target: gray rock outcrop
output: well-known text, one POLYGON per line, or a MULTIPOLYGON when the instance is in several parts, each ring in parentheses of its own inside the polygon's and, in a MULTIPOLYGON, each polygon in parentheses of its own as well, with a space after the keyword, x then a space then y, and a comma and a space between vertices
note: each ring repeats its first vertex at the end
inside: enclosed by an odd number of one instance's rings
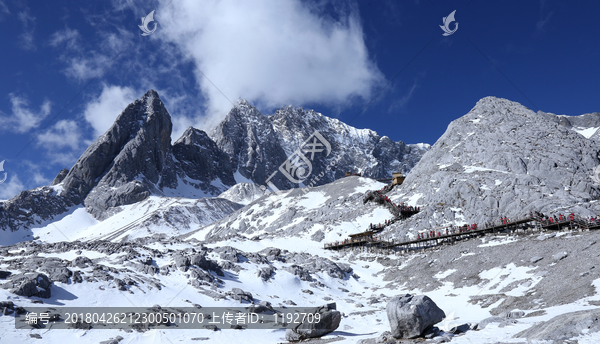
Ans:
POLYGON ((61 183, 67 175, 68 175, 69 171, 68 169, 62 169, 57 175, 53 181, 52 180, 51 186, 53 186, 61 183))
POLYGON ((388 195, 395 203, 410 201, 411 205, 420 205, 422 211, 401 225, 391 226, 401 234, 405 233, 404 228, 416 230, 438 227, 449 224, 477 223, 481 224, 505 216, 510 219, 528 215, 530 211, 539 211, 546 214, 569 213, 587 217, 600 213, 600 203, 592 201, 600 198, 600 184, 595 182, 594 170, 600 163, 597 141, 591 140, 564 124, 566 117, 540 112, 536 113, 519 104, 505 99, 487 97, 480 100, 469 113, 451 122, 446 131, 410 172, 401 186, 391 191, 388 195))
POLYGON ((247 302, 252 303, 254 299, 253 298, 252 294, 243 290, 239 288, 232 288, 230 292, 228 293, 231 295, 232 299, 236 300, 240 302, 246 301, 247 302))
POLYGON ((76 204, 83 200, 87 210, 97 218, 103 219, 108 208, 135 203, 145 199, 152 193, 158 191, 164 187, 176 187, 174 164, 171 151, 171 136, 172 125, 170 117, 158 95, 154 90, 149 90, 145 95, 128 106, 118 117, 109 130, 88 147, 62 182, 65 194, 70 195, 76 204), (77 196, 86 198, 79 200, 77 196))
POLYGON ((258 184, 244 183, 238 183, 229 189, 218 196, 219 198, 223 198, 231 201, 237 203, 241 204, 246 205, 259 198, 271 192, 266 188, 261 188, 258 184))
POLYGON ((224 190, 216 186, 212 185, 212 181, 219 180, 224 186, 231 186, 236 183, 233 174, 235 170, 230 162, 229 157, 225 152, 221 151, 215 142, 203 131, 190 127, 182 135, 174 144, 172 150, 177 163, 177 171, 180 176, 188 178, 190 185, 210 195, 217 195, 224 190))
POLYGON ((498 327, 503 327, 517 323, 517 320, 510 318, 505 317, 493 316, 494 317, 489 317, 484 319, 478 323, 475 327, 476 330, 482 330, 486 328, 489 324, 494 324, 492 323, 498 324, 498 327))
POLYGON ((28 297, 51 298, 51 282, 46 274, 36 273, 26 273, 12 276, 10 282, 4 283, 1 287, 5 289, 10 289, 11 292, 17 295, 28 297))
POLYGON ((390 323, 391 331, 394 338, 404 338, 409 339, 418 337, 435 324, 443 320, 446 316, 444 312, 428 297, 424 295, 413 295, 408 294, 401 296, 396 296, 389 301, 386 308, 388 319, 390 323))
POLYGON ((562 314, 540 324, 535 324, 528 329, 517 334, 515 337, 520 338, 525 338, 529 341, 545 340, 559 342, 579 336, 583 333, 592 333, 600 331, 600 309, 586 310, 562 314))
POLYGON ((337 304, 333 303, 319 308, 313 314, 319 314, 321 318, 319 322, 305 320, 304 322, 292 328, 287 328, 285 336, 286 340, 293 342, 314 338, 318 338, 334 331, 338 328, 341 321, 341 313, 335 309, 337 304))
POLYGON ((55 282, 68 283, 69 279, 72 275, 72 271, 71 271, 63 264, 59 261, 48 260, 40 267, 40 271, 41 270, 47 273, 50 281, 55 282))

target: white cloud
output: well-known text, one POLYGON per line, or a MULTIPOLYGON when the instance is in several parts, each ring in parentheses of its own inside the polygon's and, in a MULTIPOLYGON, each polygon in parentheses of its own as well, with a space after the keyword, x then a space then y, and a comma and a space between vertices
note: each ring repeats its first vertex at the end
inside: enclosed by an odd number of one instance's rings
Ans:
POLYGON ((39 126, 40 122, 50 114, 51 108, 51 101, 45 100, 41 106, 39 111, 35 112, 30 109, 27 99, 11 93, 9 97, 12 104, 12 115, 10 116, 0 115, 0 123, 2 123, 0 128, 4 130, 13 130, 19 133, 23 133, 39 126))
POLYGON ((416 80, 415 80, 413 84, 407 92, 401 97, 394 100, 390 106, 388 110, 388 112, 394 112, 399 110, 400 109, 405 107, 412 97, 415 91, 418 87, 419 86, 416 80))
POLYGON ((18 19, 22 22, 23 26, 23 32, 20 36, 21 40, 20 44, 23 49, 28 50, 35 50, 36 48, 34 41, 33 33, 35 28, 35 22, 36 18, 30 15, 28 7, 25 10, 18 13, 18 19))
POLYGON ((126 106, 133 102, 137 98, 136 93, 131 87, 125 87, 109 85, 104 85, 100 96, 96 99, 86 104, 84 111, 84 116, 87 122, 93 127, 95 137, 102 135, 108 130, 120 113, 124 110, 126 106))
POLYGON ((69 120, 61 120, 37 137, 38 145, 46 146, 46 149, 51 150, 58 148, 63 148, 68 147, 75 151, 79 148, 81 136, 80 131, 75 121, 69 120))
POLYGON ((11 175, 8 171, 9 175, 9 179, 0 185, 0 200, 5 200, 9 199, 13 197, 19 193, 24 189, 24 184, 20 180, 16 174, 11 175))
POLYGON ((208 99, 207 113, 221 117, 232 107, 231 101, 235 102, 239 98, 247 99, 261 107, 277 107, 287 104, 302 105, 309 102, 321 102, 333 105, 347 105, 353 97, 369 98, 374 85, 382 81, 382 75, 369 57, 359 17, 356 10, 336 13, 340 19, 335 19, 297 0, 273 0, 251 1, 239 0, 223 1, 213 0, 200 2, 193 0, 176 1, 157 12, 155 18, 159 24, 156 37, 172 41, 194 62, 216 87, 198 72, 197 79, 204 94, 208 99))
POLYGON ((108 57, 101 54, 84 57, 72 57, 68 59, 68 66, 65 70, 65 73, 68 77, 82 81, 92 78, 96 76, 100 73, 102 69, 109 61, 108 57))
POLYGON ((8 8, 4 2, 2 1, 0 1, 0 20, 3 19, 5 13, 6 14, 10 14, 10 12, 8 8))
POLYGON ((547 2, 546 0, 540 0, 540 18, 536 24, 536 29, 535 33, 537 34, 541 33, 544 29, 546 25, 550 20, 553 14, 553 11, 549 11, 548 9, 547 2))
POLYGON ((36 183, 34 184, 39 186, 46 185, 50 185, 52 181, 39 172, 34 172, 33 175, 33 182, 36 183))
POLYGON ((58 47, 63 45, 68 49, 74 50, 78 50, 78 41, 80 37, 78 30, 66 28, 63 30, 58 31, 51 35, 50 41, 50 45, 54 47, 58 47))
POLYGON ((67 28, 56 32, 50 38, 49 44, 59 50, 59 59, 67 65, 63 71, 67 77, 80 81, 84 81, 100 75, 106 67, 110 65, 118 55, 121 52, 127 47, 131 46, 132 33, 116 27, 116 32, 102 31, 98 32, 98 41, 93 43, 82 41, 80 33, 76 30, 67 28))

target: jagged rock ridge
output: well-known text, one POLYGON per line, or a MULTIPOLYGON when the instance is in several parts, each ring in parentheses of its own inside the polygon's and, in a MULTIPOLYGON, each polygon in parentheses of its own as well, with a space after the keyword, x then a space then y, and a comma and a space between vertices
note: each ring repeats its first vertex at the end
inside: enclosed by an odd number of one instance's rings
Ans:
MULTIPOLYGON (((264 116, 255 108, 245 101, 240 101, 235 108, 231 110, 225 119, 209 134, 220 148, 229 155, 232 164, 239 174, 238 182, 248 179, 262 185, 288 158, 295 158, 294 154, 316 130, 332 146, 329 156, 320 155, 311 161, 311 176, 323 175, 314 185, 324 185, 344 176, 345 172, 356 172, 375 178, 389 178, 392 172, 408 172, 429 148, 428 144, 406 144, 402 141, 394 142, 386 136, 381 137, 374 131, 367 129, 356 129, 335 119, 330 118, 314 111, 290 106, 284 107, 269 116, 264 116)), ((279 189, 288 189, 298 185, 278 172, 272 180, 279 189)), ((310 178, 306 178, 303 184, 308 184, 310 178)))
POLYGON ((200 196, 217 194, 227 189, 226 184, 234 184, 233 178, 222 170, 227 169, 227 159, 219 154, 214 143, 202 132, 190 128, 172 147, 171 140, 172 125, 170 116, 155 90, 149 90, 144 96, 126 107, 109 130, 91 144, 69 171, 61 170, 50 187, 45 186, 24 192, 0 204, 0 225, 2 229, 16 230, 22 227, 26 228, 47 221, 77 205, 82 205, 98 219, 102 220, 119 211, 120 206, 141 202, 152 194, 169 196, 173 190, 200 190, 200 196), (211 184, 216 178, 222 181, 215 186, 211 184))

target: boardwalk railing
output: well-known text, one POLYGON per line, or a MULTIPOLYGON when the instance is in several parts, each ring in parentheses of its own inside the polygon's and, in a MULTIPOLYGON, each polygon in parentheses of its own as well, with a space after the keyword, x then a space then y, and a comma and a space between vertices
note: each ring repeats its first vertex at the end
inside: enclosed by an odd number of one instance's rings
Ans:
POLYGON ((516 232, 520 230, 558 230, 566 228, 583 230, 600 229, 600 221, 589 221, 579 216, 568 216, 560 220, 542 218, 538 213, 511 219, 504 218, 483 224, 481 228, 470 226, 453 226, 443 227, 419 233, 418 238, 400 241, 395 238, 389 238, 391 234, 383 235, 379 234, 389 225, 418 213, 420 209, 415 207, 407 207, 403 206, 400 208, 389 200, 384 195, 393 189, 394 185, 390 184, 379 190, 366 192, 362 202, 366 203, 372 200, 385 205, 395 217, 383 225, 370 226, 367 231, 351 235, 351 238, 331 243, 326 243, 323 248, 337 250, 345 248, 362 247, 388 249, 409 249, 430 247, 445 243, 453 243, 457 241, 496 232, 516 232))
POLYGON ((472 229, 465 228, 464 226, 454 226, 437 228, 415 239, 404 240, 400 241, 395 238, 389 239, 390 234, 378 235, 374 241, 374 238, 363 237, 359 240, 353 240, 349 239, 341 241, 335 243, 325 244, 324 248, 337 250, 345 248, 361 246, 374 247, 382 249, 400 249, 405 250, 420 249, 458 241, 491 233, 510 232, 516 232, 520 230, 557 230, 568 228, 572 230, 577 229, 585 230, 600 229, 600 221, 591 222, 578 216, 571 220, 567 217, 564 221, 552 222, 536 216, 529 215, 506 221, 497 221, 485 223, 482 228, 472 229))

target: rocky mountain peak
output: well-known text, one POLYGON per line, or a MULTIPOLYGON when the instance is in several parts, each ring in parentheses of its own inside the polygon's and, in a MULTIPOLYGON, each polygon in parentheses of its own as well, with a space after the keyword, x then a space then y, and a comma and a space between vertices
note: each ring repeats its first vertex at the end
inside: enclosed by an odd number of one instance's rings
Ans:
POLYGON ((241 99, 236 102, 235 106, 231 109, 223 121, 224 122, 228 122, 232 121, 243 122, 251 121, 258 118, 263 117, 259 110, 245 99, 241 99))
POLYGON ((599 152, 596 143, 559 122, 560 116, 533 111, 518 103, 496 97, 485 97, 468 114, 450 123, 447 130, 412 170, 400 188, 394 190, 392 200, 399 202, 409 202, 426 210, 410 220, 407 227, 417 229, 440 226, 465 221, 483 223, 502 216, 515 217, 522 216, 530 211, 553 212, 557 210, 590 216, 598 210, 595 202, 600 196, 600 189, 591 177, 599 163, 599 152))
POLYGON ((208 194, 218 194, 223 191, 214 185, 213 181, 218 180, 217 184, 222 184, 227 187, 236 184, 233 175, 233 168, 226 153, 220 150, 216 143, 203 131, 189 126, 173 146, 173 153, 178 165, 178 170, 182 175, 198 181, 192 185, 197 189, 201 189, 208 194))
POLYGON ((174 174, 167 171, 172 170, 172 163, 170 139, 172 128, 171 118, 155 90, 149 90, 143 97, 130 104, 117 118, 114 124, 90 146, 79 159, 62 182, 65 194, 76 204, 84 202, 90 212, 98 217, 107 208, 136 202, 144 199, 157 189, 165 185, 173 184, 174 174))
POLYGON ((206 140, 210 140, 209 136, 204 131, 190 126, 190 127, 185 130, 180 138, 176 141, 174 145, 176 145, 181 142, 185 142, 185 144, 189 144, 192 142, 200 142, 206 140))

